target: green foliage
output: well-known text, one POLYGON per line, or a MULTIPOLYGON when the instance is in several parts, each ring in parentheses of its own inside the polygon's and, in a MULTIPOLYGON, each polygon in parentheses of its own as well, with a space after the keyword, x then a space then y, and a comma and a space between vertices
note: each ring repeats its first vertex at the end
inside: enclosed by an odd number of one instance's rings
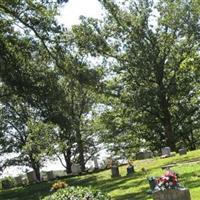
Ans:
POLYGON ((2 189, 8 189, 12 188, 16 186, 16 182, 15 182, 14 178, 10 177, 6 177, 0 180, 1 181, 2 189))
POLYGON ((111 198, 99 191, 91 189, 92 188, 80 187, 68 187, 65 189, 61 189, 51 195, 44 198, 43 200, 60 200, 77 199, 82 200, 86 199, 97 200, 110 200, 111 198))
POLYGON ((120 141, 126 143, 132 138, 132 141, 136 141, 136 145, 132 144, 133 146, 137 146, 138 142, 143 146, 143 140, 149 148, 158 150, 163 146, 169 145, 174 151, 183 144, 191 149, 196 149, 198 137, 195 133, 199 131, 198 123, 199 121, 199 84, 200 74, 197 72, 199 67, 199 34, 200 30, 199 23, 199 14, 196 9, 200 7, 196 1, 158 1, 154 2, 149 0, 141 1, 126 1, 126 3, 119 1, 102 0, 101 2, 106 12, 104 20, 98 20, 83 18, 81 25, 73 27, 73 33, 79 50, 85 54, 102 60, 102 65, 109 66, 108 74, 108 78, 105 82, 103 90, 104 97, 103 102, 110 107, 102 116, 102 121, 105 125, 104 130, 105 134, 102 134, 102 138, 112 145, 114 141, 120 141), (155 12, 159 12, 157 16, 153 16, 155 12))

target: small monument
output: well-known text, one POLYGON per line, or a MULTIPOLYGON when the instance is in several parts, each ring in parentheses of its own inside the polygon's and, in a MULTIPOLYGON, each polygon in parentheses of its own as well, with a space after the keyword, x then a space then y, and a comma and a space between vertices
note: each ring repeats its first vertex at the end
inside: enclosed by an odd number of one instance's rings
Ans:
POLYGON ((127 175, 130 175, 134 173, 135 171, 134 170, 134 166, 131 162, 130 160, 128 163, 127 171, 127 175))
POLYGON ((79 164, 72 164, 72 174, 75 175, 79 175, 81 172, 81 168, 79 164))
POLYGON ((182 188, 178 189, 170 189, 162 191, 159 191, 153 192, 153 200, 191 200, 191 198, 189 190, 186 188, 182 188))
POLYGON ((153 199, 154 200, 191 200, 190 193, 188 189, 186 188, 181 187, 181 186, 179 183, 178 177, 176 173, 176 172, 173 171, 169 169, 167 169, 164 175, 158 178, 151 177, 153 178, 149 179, 149 183, 153 199))
POLYGON ((35 183, 39 181, 37 179, 34 171, 30 171, 32 172, 27 172, 27 176, 29 184, 35 183))
POLYGON ((22 176, 17 176, 16 178, 15 176, 15 181, 17 186, 20 186, 24 185, 22 176))
POLYGON ((165 147, 161 149, 162 155, 161 157, 170 157, 171 155, 171 151, 170 147, 165 147))
POLYGON ((150 151, 146 151, 142 152, 143 151, 136 153, 136 159, 139 160, 151 158, 153 157, 153 153, 150 151))
POLYGON ((47 173, 46 171, 47 180, 52 180, 56 177, 54 177, 54 172, 52 171, 48 171, 47 173))
POLYGON ((120 176, 119 171, 118 162, 114 160, 111 160, 111 177, 113 178, 117 177, 121 177, 121 174, 120 176))
POLYGON ((94 169, 97 170, 99 169, 98 160, 97 161, 97 156, 95 156, 93 157, 94 165, 94 169))
POLYGON ((187 153, 187 149, 186 148, 182 148, 180 149, 179 150, 179 155, 186 155, 187 153))

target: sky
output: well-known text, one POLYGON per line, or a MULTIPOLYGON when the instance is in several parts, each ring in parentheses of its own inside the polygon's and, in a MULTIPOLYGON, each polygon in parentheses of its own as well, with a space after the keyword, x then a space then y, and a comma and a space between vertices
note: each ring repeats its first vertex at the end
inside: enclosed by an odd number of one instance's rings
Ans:
POLYGON ((59 22, 66 25, 69 29, 72 25, 80 23, 79 22, 79 17, 82 15, 88 17, 101 18, 102 14, 102 10, 101 5, 98 1, 99 0, 69 0, 68 3, 64 4, 61 9, 61 15, 62 16, 58 17, 59 22))

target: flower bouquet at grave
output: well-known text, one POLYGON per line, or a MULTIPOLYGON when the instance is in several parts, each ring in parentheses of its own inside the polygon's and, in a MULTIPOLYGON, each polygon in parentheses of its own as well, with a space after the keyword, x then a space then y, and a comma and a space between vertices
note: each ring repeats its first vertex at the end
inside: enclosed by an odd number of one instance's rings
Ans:
POLYGON ((59 182, 54 183, 52 186, 50 191, 53 192, 57 191, 58 189, 62 189, 67 187, 67 184, 66 183, 62 181, 57 181, 59 182))
POLYGON ((170 189, 177 189, 181 188, 181 187, 178 182, 178 175, 174 172, 170 170, 167 170, 164 175, 156 179, 155 180, 155 184, 154 188, 150 188, 154 190, 153 191, 165 190, 170 189))
POLYGON ((178 182, 178 177, 176 173, 172 171, 169 170, 165 172, 165 174, 157 179, 156 180, 156 184, 154 190, 161 190, 172 189, 176 189, 180 188, 180 186, 178 182))
POLYGON ((182 188, 179 183, 178 180, 178 175, 174 172, 170 170, 167 170, 163 176, 156 178, 158 177, 148 177, 149 184, 150 186, 150 190, 148 190, 148 193, 150 193, 158 191, 163 191, 169 189, 178 189, 182 188))

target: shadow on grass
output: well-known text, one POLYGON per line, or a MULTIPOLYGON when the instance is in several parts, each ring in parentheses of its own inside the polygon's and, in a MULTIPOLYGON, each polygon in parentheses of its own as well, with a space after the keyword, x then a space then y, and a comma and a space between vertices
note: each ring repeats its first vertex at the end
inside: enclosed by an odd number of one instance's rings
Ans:
POLYGON ((190 189, 199 187, 200 185, 200 170, 198 171, 187 173, 181 174, 181 182, 182 182, 185 184, 183 185, 190 189))
POLYGON ((85 179, 81 180, 76 179, 74 180, 70 180, 70 184, 74 185, 91 186, 104 192, 109 193, 115 190, 120 190, 120 194, 115 194, 115 197, 111 198, 114 200, 142 200, 147 199, 148 195, 147 194, 148 187, 144 187, 140 188, 140 191, 136 192, 135 190, 138 186, 143 185, 148 182, 146 178, 142 172, 138 172, 130 176, 127 176, 115 178, 109 178, 102 180, 98 180, 98 176, 91 176, 85 179), (128 195, 127 193, 126 193, 127 188, 129 191, 128 195), (122 190, 123 192, 124 190, 125 194, 123 194, 122 190))
POLYGON ((50 186, 51 188, 51 183, 47 182, 43 182, 45 183, 36 184, 25 187, 16 188, 9 190, 4 190, 0 192, 0 200, 39 200, 45 196, 49 194, 50 186))
POLYGON ((143 200, 148 198, 149 196, 147 194, 143 193, 130 193, 126 194, 122 195, 124 194, 120 195, 116 196, 118 197, 113 198, 113 200, 143 200))

